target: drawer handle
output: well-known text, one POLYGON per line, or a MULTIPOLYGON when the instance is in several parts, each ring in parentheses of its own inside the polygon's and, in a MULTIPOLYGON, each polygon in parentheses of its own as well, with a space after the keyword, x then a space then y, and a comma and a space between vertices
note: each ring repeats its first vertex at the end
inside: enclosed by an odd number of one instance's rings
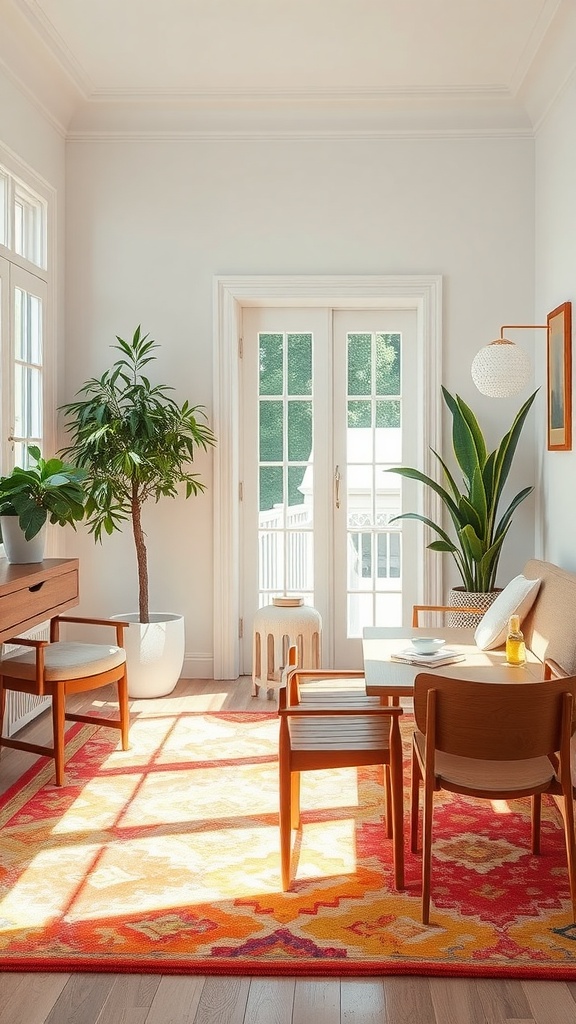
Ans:
POLYGON ((42 581, 37 584, 29 587, 29 592, 34 593, 40 591, 43 586, 45 582, 46 581, 42 581))

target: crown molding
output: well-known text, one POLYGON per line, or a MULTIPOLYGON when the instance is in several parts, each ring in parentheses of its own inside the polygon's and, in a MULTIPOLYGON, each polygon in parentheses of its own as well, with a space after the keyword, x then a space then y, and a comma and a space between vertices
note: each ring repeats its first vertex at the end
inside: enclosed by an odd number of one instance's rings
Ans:
POLYGON ((351 92, 286 93, 268 92, 236 94, 219 93, 158 96, 153 100, 147 95, 122 99, 118 94, 110 94, 105 101, 92 98, 77 108, 68 127, 68 138, 72 141, 117 138, 376 138, 532 137, 532 126, 522 106, 503 89, 483 89, 391 92, 351 92))
POLYGON ((19 12, 72 83, 76 92, 85 100, 93 94, 94 88, 85 70, 77 60, 44 12, 36 0, 12 0, 12 4, 19 12))
POLYGON ((542 127, 576 74, 576 4, 563 0, 558 5, 558 10, 518 92, 518 98, 526 110, 532 124, 536 135, 542 127))
POLYGON ((6 76, 59 133, 65 136, 69 122, 78 104, 83 98, 52 54, 15 7, 4 3, 2 10, 2 28, 0 34, 0 66, 6 76))

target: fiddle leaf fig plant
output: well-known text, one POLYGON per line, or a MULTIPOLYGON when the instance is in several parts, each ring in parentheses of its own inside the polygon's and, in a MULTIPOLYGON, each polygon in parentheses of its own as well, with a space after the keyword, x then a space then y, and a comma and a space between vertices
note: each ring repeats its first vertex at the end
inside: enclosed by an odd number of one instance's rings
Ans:
POLYGON ((66 417, 65 429, 71 434, 71 443, 60 453, 75 461, 86 473, 86 516, 89 529, 97 542, 130 522, 136 551, 140 622, 149 623, 149 584, 147 554, 142 516, 145 503, 151 499, 157 502, 164 497, 175 498, 183 487, 186 498, 204 491, 205 485, 191 469, 197 449, 206 450, 217 442, 208 424, 204 406, 177 402, 171 393, 174 389, 168 385, 153 384, 144 370, 156 357, 153 351, 160 346, 137 326, 131 340, 116 339, 120 356, 102 376, 87 380, 77 393, 80 397, 62 407, 66 417))
POLYGON ((37 535, 48 519, 51 524, 70 525, 75 529, 76 523, 83 519, 85 498, 83 483, 86 474, 83 469, 66 463, 56 456, 47 460, 42 458, 40 448, 30 444, 28 451, 34 463, 27 468, 15 467, 10 474, 0 478, 0 515, 17 516, 26 540, 30 540, 37 535))
POLYGON ((510 528, 514 512, 533 490, 532 486, 525 487, 516 494, 503 513, 499 512, 501 499, 524 423, 537 393, 533 393, 521 407, 510 428, 493 452, 488 451, 484 435, 475 414, 463 400, 442 387, 443 398, 452 416, 452 452, 462 475, 462 483, 458 483, 442 456, 430 448, 442 469, 445 486, 417 469, 399 466, 388 471, 419 482, 432 489, 440 498, 451 522, 455 538, 451 537, 441 525, 418 513, 405 513, 390 520, 417 519, 436 532, 439 538, 428 545, 429 550, 448 553, 453 557, 465 591, 483 593, 493 590, 503 543, 510 528))

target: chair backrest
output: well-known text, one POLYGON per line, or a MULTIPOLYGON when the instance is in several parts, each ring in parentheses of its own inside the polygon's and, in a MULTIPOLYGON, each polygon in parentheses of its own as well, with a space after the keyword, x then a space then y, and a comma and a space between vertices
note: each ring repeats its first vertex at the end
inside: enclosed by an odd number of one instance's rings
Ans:
POLYGON ((414 710, 416 726, 424 734, 430 725, 434 730, 434 745, 436 749, 460 756, 488 760, 518 760, 551 754, 562 749, 562 742, 575 731, 574 707, 576 699, 576 676, 535 683, 488 683, 447 677, 429 673, 419 673, 415 679, 414 692, 414 710))

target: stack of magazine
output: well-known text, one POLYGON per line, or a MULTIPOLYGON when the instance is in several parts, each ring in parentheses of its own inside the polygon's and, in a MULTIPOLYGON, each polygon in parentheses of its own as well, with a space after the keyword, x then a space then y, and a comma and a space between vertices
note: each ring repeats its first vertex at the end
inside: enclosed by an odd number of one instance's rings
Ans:
POLYGON ((465 655, 446 647, 431 654, 422 654, 418 652, 411 646, 391 655, 391 660, 426 667, 440 667, 465 660, 465 655))

